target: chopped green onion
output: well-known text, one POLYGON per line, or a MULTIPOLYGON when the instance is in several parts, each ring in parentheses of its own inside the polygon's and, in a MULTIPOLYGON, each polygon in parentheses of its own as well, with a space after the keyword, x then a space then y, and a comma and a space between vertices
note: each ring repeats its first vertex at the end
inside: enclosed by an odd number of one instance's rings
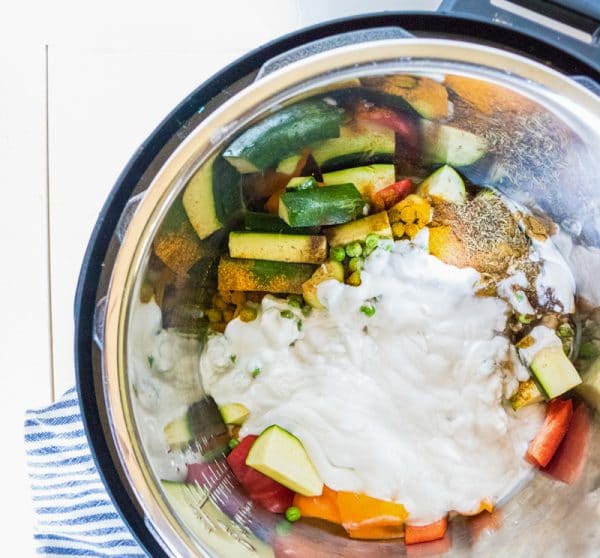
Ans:
POLYGON ((359 271, 363 269, 364 265, 364 261, 359 257, 354 257, 349 260, 348 267, 350 271, 359 271))
POLYGON ((376 311, 375 307, 372 305, 364 305, 360 307, 360 311, 368 317, 373 317, 371 316, 375 315, 376 311))
POLYGON ((520 314, 518 317, 518 321, 523 324, 528 324, 532 322, 533 320, 533 316, 529 316, 524 314, 520 314))
POLYGON ((524 301, 525 297, 525 295, 521 292, 520 291, 515 293, 515 297, 518 302, 520 302, 524 301))
POLYGON ((154 361, 154 357, 152 355, 148 355, 147 357, 147 361, 150 368, 152 368, 154 361))
POLYGON ((307 317, 311 314, 312 310, 312 307, 309 305, 304 305, 301 310, 303 315, 306 317, 307 317))
POLYGON ((301 513, 298 507, 294 506, 292 506, 286 509, 285 515, 286 519, 290 522, 294 522, 299 520, 301 517, 301 513))
POLYGON ((261 369, 258 367, 254 369, 251 374, 252 377, 255 378, 261 373, 261 369))
POLYGON ((300 308, 303 304, 303 300, 301 296, 299 295, 291 295, 288 297, 288 301, 287 301, 289 305, 296 308, 300 308))
POLYGON ((235 363, 236 362, 237 356, 235 355, 230 355, 230 359, 232 363, 235 363))
POLYGON ((290 310, 283 310, 280 312, 280 316, 283 318, 287 319, 291 319, 294 317, 294 313, 290 310))
POLYGON ((352 258, 360 256, 362 253, 362 248, 361 244, 357 241, 353 242, 352 242, 346 246, 345 250, 348 257, 352 258))
POLYGON ((298 330, 299 331, 301 331, 303 326, 303 324, 302 320, 298 320, 297 324, 298 330))
POLYGON ((369 233, 371 234, 368 234, 365 240, 365 247, 371 251, 377 247, 380 239, 378 235, 373 233, 369 233))
POLYGON ((229 448, 233 450, 236 446, 240 443, 238 439, 234 438, 233 438, 229 440, 228 444, 229 448))
POLYGON ((330 247, 330 259, 334 261, 343 262, 346 256, 346 252, 344 248, 345 247, 340 246, 330 247))

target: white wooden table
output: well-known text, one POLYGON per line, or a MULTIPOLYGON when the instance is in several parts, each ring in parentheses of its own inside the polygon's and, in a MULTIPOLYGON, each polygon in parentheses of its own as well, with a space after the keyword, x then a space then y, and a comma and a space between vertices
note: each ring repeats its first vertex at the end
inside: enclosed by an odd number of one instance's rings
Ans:
MULTIPOLYGON (((2 195, 0 227, 1 254, 0 293, 4 316, 0 346, 5 365, 0 377, 0 422, 5 456, 0 469, 4 483, 0 519, 3 546, 17 556, 33 556, 31 507, 23 446, 24 410, 49 404, 75 383, 73 356, 73 305, 74 291, 85 247, 104 200, 126 162, 164 116, 202 81, 231 60, 277 36, 314 22, 363 11, 366 3, 356 0, 325 2, 321 0, 263 0, 227 2, 174 1, 169 3, 104 1, 93 5, 70 1, 13 3, 0 20, 0 191, 2 195)), ((366 5, 369 11, 389 9, 423 10, 437 8, 440 0, 372 0, 366 5)))

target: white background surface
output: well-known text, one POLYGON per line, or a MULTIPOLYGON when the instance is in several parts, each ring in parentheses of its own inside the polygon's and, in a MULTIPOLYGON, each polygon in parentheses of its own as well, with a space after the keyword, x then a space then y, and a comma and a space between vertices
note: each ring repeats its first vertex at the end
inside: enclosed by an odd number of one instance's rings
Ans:
POLYGON ((348 14, 389 9, 435 9, 440 0, 351 1, 333 2, 306 0, 263 0, 227 2, 111 2, 91 3, 55 0, 51 2, 11 2, 3 1, 0 19, 0 230, 0 298, 4 316, 0 341, 3 369, 0 375, 0 421, 4 454, 2 462, 3 493, 0 520, 3 547, 18 557, 33 555, 31 511, 23 445, 24 409, 45 405, 74 385, 73 344, 73 299, 76 282, 87 241, 102 205, 117 176, 142 141, 180 100, 227 62, 277 36, 315 22, 348 14))
POLYGON ((115 180, 136 149, 170 110, 210 75, 240 55, 280 35, 316 22, 366 11, 436 9, 441 0, 263 0, 223 2, 176 0, 171 2, 110 0, 94 3, 69 0, 0 2, 0 208, 0 307, 3 311, 0 351, 4 368, 0 374, 0 424, 4 454, 0 468, 3 480, 3 501, 0 507, 0 531, 3 547, 19 558, 33 555, 31 505, 25 467, 22 428, 25 409, 44 406, 74 385, 73 342, 73 305, 74 291, 85 247, 99 212, 115 180))

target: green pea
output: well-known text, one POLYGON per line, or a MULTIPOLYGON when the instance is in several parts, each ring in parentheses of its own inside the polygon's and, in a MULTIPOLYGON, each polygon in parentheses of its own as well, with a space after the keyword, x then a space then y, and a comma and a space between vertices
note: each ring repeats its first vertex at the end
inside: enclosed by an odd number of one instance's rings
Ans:
POLYGON ((371 233, 372 234, 368 234, 365 240, 365 247, 371 251, 377 247, 379 243, 380 238, 377 234, 371 233))
POLYGON ((228 444, 229 448, 233 450, 236 446, 240 443, 238 439, 234 438, 233 438, 229 440, 228 444))
POLYGON ((287 319, 291 319, 294 317, 294 313, 290 310, 283 310, 280 312, 280 316, 283 318, 287 319))
POLYGON ((362 253, 362 247, 358 240, 347 245, 345 249, 346 253, 347 256, 351 258, 357 257, 361 255, 362 253))
POLYGON ((286 519, 290 522, 294 522, 299 520, 301 517, 301 513, 298 507, 294 506, 292 506, 286 509, 285 515, 286 519))
POLYGON ((330 259, 334 261, 343 262, 346 256, 346 252, 344 248, 345 247, 340 246, 330 247, 330 259))
POLYGON ((348 266, 349 270, 354 272, 362 270, 364 266, 364 262, 362 258, 356 257, 355 258, 351 258, 348 264, 348 266))
POLYGON ((360 311, 364 314, 369 318, 375 315, 376 311, 375 307, 372 305, 364 305, 360 307, 360 311))

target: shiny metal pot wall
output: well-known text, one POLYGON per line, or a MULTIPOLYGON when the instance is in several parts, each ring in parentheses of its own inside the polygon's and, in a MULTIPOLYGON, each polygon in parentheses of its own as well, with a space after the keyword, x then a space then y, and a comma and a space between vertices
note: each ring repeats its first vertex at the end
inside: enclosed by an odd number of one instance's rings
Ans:
MULTIPOLYGON (((521 203, 544 211, 572 235, 561 247, 575 270, 580 295, 595 306, 600 305, 600 292, 594 279, 600 271, 600 157, 600 98, 584 85, 549 68, 508 52, 455 40, 396 38, 392 29, 369 41, 349 45, 345 39, 323 52, 303 52, 304 57, 262 73, 258 80, 242 89, 193 127, 176 151, 153 171, 148 189, 133 199, 117 233, 120 241, 107 296, 99 305, 96 333, 101 352, 104 389, 111 431, 125 475, 146 521, 166 551, 176 555, 224 556, 317 556, 402 556, 405 548, 396 544, 353 541, 311 525, 297 526, 287 537, 278 532, 276 518, 252 508, 222 462, 214 464, 202 493, 187 495, 195 509, 191 520, 177 516, 158 482, 163 467, 153 462, 154 449, 141 431, 149 413, 162 406, 183 407, 202 392, 195 378, 174 379, 173 385, 183 381, 185 397, 178 398, 144 385, 136 378, 130 352, 132 340, 138 333, 131 314, 150 256, 152 241, 171 204, 197 169, 241 129, 272 111, 315 92, 336 88, 336 84, 358 77, 395 73, 432 76, 453 75, 472 77, 499 84, 544 107, 543 115, 535 120, 511 121, 493 166, 471 168, 469 178, 478 184, 491 184, 521 203), (533 166, 531 158, 544 152, 548 164, 533 166), (550 137, 555 123, 560 121, 561 137, 550 137)), ((473 546, 466 523, 458 521, 452 525, 453 540, 447 556, 588 556, 590 549, 600 548, 598 525, 600 454, 597 445, 598 427, 594 423, 590 457, 583 480, 573 486, 559 486, 538 474, 502 507, 503 527, 473 546)))

